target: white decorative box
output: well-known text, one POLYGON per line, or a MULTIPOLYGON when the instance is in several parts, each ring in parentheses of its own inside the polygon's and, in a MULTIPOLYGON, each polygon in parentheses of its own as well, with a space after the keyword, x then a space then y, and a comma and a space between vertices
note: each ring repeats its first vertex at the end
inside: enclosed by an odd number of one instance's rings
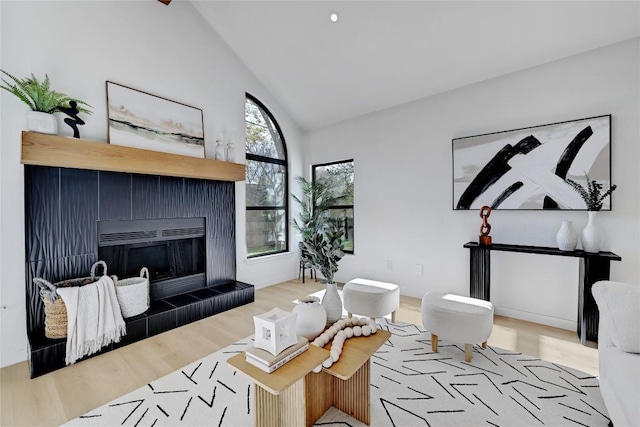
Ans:
POLYGON ((255 329, 254 344, 255 348, 260 348, 269 352, 275 356, 287 348, 297 343, 298 339, 296 332, 296 327, 297 313, 293 313, 287 312, 276 307, 269 311, 261 315, 253 316, 255 329))

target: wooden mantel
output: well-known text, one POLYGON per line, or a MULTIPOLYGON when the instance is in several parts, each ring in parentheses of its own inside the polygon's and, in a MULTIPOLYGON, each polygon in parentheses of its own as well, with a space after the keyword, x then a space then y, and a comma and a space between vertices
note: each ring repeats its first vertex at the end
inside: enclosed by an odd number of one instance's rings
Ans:
POLYGON ((192 178, 225 181, 245 181, 245 165, 240 164, 139 149, 91 141, 23 131, 22 136, 22 151, 21 164, 33 165, 120 172, 192 178))

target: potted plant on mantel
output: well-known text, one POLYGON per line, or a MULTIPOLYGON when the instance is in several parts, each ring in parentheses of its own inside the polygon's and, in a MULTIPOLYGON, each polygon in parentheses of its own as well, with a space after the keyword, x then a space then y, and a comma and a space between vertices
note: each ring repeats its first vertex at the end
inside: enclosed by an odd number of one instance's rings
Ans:
POLYGON ((330 181, 326 180, 307 181, 304 177, 296 177, 302 189, 302 198, 292 195, 293 199, 302 207, 298 218, 293 221, 294 228, 300 232, 303 240, 300 244, 302 261, 306 267, 319 270, 327 281, 327 287, 322 302, 327 312, 327 322, 332 323, 340 318, 342 314, 342 304, 337 289, 337 285, 334 281, 334 276, 338 269, 338 262, 344 255, 342 244, 343 231, 339 229, 335 221, 329 217, 329 207, 338 204, 341 198, 334 195, 330 181))
POLYGON ((0 85, 1 88, 11 93, 28 105, 31 111, 27 113, 27 130, 43 133, 52 134, 57 134, 58 127, 56 118, 52 113, 61 112, 61 108, 68 109, 72 107, 68 104, 72 101, 76 102, 75 108, 80 112, 89 114, 93 113, 87 107, 92 108, 89 104, 76 98, 72 98, 65 94, 52 90, 50 86, 50 81, 48 75, 45 75, 44 81, 40 81, 31 73, 31 77, 20 79, 5 71, 0 69, 0 71, 12 81, 12 83, 2 78, 4 85, 0 85))
POLYGON ((617 188, 617 185, 611 185, 609 189, 602 194, 603 184, 599 183, 595 180, 590 180, 585 172, 586 187, 578 182, 567 178, 565 181, 582 197, 587 207, 589 217, 587 226, 583 230, 581 234, 582 247, 585 252, 596 253, 600 251, 603 239, 602 233, 599 227, 596 223, 596 213, 602 209, 604 200, 617 188))

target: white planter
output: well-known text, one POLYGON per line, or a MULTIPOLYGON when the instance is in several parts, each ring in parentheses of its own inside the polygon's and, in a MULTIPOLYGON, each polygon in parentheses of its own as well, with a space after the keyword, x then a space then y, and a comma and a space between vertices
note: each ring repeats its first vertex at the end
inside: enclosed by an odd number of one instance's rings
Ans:
POLYGON ((29 111, 26 115, 26 126, 28 131, 31 131, 48 134, 57 135, 58 129, 58 124, 57 117, 52 114, 41 112, 33 111, 29 111))
POLYGON ((327 324, 332 324, 338 320, 342 318, 342 301, 337 290, 337 283, 327 283, 325 292, 324 296, 322 300, 322 306, 325 308, 327 316, 327 324))
POLYGON ((589 216, 588 223, 582 232, 581 237, 582 245, 585 252, 595 253, 599 252, 603 241, 603 236, 599 226, 598 227, 596 219, 597 217, 597 211, 589 211, 588 214, 589 216))
POLYGON ((293 312, 297 314, 297 325, 296 327, 297 335, 302 336, 311 341, 317 337, 324 330, 327 323, 327 315, 325 309, 320 303, 319 297, 307 297, 301 298, 299 303, 294 307, 293 312))
POLYGON ((573 228, 571 221, 562 221, 561 226, 556 235, 556 242, 559 249, 563 251, 571 251, 575 250, 578 240, 578 235, 573 228))

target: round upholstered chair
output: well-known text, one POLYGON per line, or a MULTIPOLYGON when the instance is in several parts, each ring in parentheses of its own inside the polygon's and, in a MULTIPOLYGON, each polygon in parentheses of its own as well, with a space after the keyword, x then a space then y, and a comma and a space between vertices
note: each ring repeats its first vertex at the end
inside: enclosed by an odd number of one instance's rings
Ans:
POLYGON ((399 301, 400 295, 399 286, 391 283, 380 282, 361 278, 357 278, 346 283, 343 288, 343 299, 344 307, 347 311, 349 315, 356 314, 373 318, 386 316, 391 313, 392 322, 395 322, 395 313, 399 306, 399 301))
POLYGON ((423 296, 421 308, 423 325, 431 334, 432 348, 433 352, 438 352, 438 339, 443 338, 451 341, 465 344, 465 360, 471 363, 473 344, 481 343, 483 348, 486 348, 486 343, 492 332, 494 308, 491 302, 478 299, 437 292, 428 292, 423 296))

